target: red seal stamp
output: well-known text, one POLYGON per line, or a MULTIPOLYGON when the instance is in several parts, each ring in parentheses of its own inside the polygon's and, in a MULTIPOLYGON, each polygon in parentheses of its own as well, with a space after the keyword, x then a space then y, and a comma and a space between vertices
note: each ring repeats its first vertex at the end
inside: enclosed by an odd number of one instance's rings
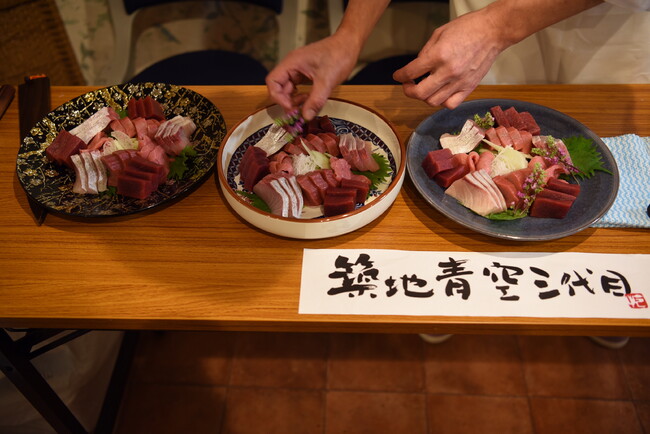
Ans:
POLYGON ((643 294, 641 293, 629 293, 631 294, 626 294, 626 297, 631 308, 636 309, 648 308, 648 304, 643 294))

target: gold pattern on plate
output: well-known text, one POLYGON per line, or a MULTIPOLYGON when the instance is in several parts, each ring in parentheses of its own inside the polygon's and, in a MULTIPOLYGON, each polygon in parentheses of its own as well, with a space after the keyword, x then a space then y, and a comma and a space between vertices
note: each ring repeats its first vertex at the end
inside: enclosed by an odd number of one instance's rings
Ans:
POLYGON ((17 156, 17 175, 22 186, 30 197, 50 211, 78 217, 116 216, 131 214, 150 209, 188 194, 210 175, 217 158, 218 149, 226 133, 226 125, 220 112, 213 103, 201 95, 184 87, 159 83, 129 83, 91 91, 65 103, 51 112, 33 128, 22 143, 17 156), (140 98, 150 96, 160 102, 167 117, 178 114, 191 117, 198 127, 191 139, 198 154, 191 162, 185 177, 179 181, 168 181, 146 199, 142 200, 115 195, 83 195, 72 192, 75 176, 73 170, 50 162, 45 155, 45 150, 62 129, 69 130, 80 124, 101 108, 107 106, 126 111, 128 102, 132 97, 140 98))

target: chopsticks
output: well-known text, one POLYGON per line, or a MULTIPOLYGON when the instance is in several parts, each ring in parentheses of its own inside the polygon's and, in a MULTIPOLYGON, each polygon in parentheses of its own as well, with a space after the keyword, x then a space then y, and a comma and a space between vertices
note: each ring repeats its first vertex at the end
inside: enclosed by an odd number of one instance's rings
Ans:
POLYGON ((7 109, 11 103, 14 97, 15 93, 15 88, 11 85, 7 84, 0 86, 0 119, 2 119, 7 109))
MULTIPOLYGON (((35 76, 25 77, 25 83, 18 86, 19 104, 19 118, 20 138, 21 143, 34 125, 46 115, 50 112, 51 99, 50 98, 50 79, 45 75, 37 75, 35 76)), ((39 226, 43 223, 47 213, 46 209, 27 195, 28 201, 36 222, 39 226)))

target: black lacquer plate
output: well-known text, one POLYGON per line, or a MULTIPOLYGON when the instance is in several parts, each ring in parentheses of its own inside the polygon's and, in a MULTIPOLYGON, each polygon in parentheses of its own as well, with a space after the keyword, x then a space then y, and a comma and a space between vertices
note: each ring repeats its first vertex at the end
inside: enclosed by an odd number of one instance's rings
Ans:
POLYGON ((154 208, 181 198, 192 192, 197 187, 212 173, 220 145, 226 133, 226 125, 220 112, 212 102, 198 93, 180 86, 158 83, 129 83, 100 89, 82 95, 58 107, 36 124, 22 142, 18 153, 16 171, 20 182, 28 196, 50 212, 75 217, 100 217, 129 215, 154 208), (75 175, 73 170, 50 162, 46 157, 45 150, 62 129, 69 130, 77 126, 102 107, 110 106, 117 110, 125 110, 128 102, 132 97, 140 98, 150 96, 161 103, 167 118, 179 115, 190 117, 198 127, 191 138, 197 154, 190 162, 183 178, 179 181, 169 180, 147 198, 142 200, 116 195, 87 195, 77 194, 72 191, 75 175))
POLYGON ((410 138, 407 147, 407 170, 418 191, 428 203, 444 215, 460 224, 483 234, 499 238, 523 241, 536 241, 556 239, 574 234, 588 227, 602 217, 614 202, 619 187, 619 176, 615 160, 605 143, 594 133, 578 121, 558 111, 533 103, 504 99, 483 99, 465 102, 454 110, 442 109, 420 123, 410 138), (531 113, 541 128, 541 134, 562 138, 579 135, 591 139, 602 156, 603 164, 612 174, 598 171, 593 177, 580 181, 581 191, 565 219, 558 219, 526 217, 518 220, 500 221, 490 220, 474 213, 460 204, 454 198, 444 194, 444 190, 426 175, 421 165, 427 153, 432 150, 440 149, 439 138, 443 133, 458 132, 466 120, 477 114, 483 115, 494 105, 500 105, 504 110, 513 106, 519 111, 527 111, 531 113))

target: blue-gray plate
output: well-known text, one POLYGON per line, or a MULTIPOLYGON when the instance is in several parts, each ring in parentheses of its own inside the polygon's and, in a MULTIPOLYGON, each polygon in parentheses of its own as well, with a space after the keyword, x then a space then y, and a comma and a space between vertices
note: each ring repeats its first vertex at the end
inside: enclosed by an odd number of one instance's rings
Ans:
POLYGON ((556 239, 568 236, 583 230, 601 218, 611 206, 615 200, 619 184, 619 177, 617 165, 611 153, 603 141, 593 132, 575 119, 553 109, 532 103, 506 99, 482 99, 465 102, 454 110, 442 109, 421 122, 411 136, 407 145, 407 170, 417 190, 428 203, 451 220, 480 233, 499 238, 523 241, 536 241, 556 239), (527 111, 532 114, 539 126, 543 135, 551 135, 557 138, 564 138, 579 135, 592 140, 601 155, 604 167, 613 174, 598 171, 591 177, 580 181, 581 191, 566 217, 561 219, 524 217, 520 219, 503 221, 491 220, 474 213, 444 193, 444 189, 427 176, 422 168, 421 164, 428 152, 432 150, 440 149, 439 138, 443 133, 459 131, 465 121, 477 114, 484 115, 492 106, 500 105, 504 110, 513 106, 519 111, 527 111))

